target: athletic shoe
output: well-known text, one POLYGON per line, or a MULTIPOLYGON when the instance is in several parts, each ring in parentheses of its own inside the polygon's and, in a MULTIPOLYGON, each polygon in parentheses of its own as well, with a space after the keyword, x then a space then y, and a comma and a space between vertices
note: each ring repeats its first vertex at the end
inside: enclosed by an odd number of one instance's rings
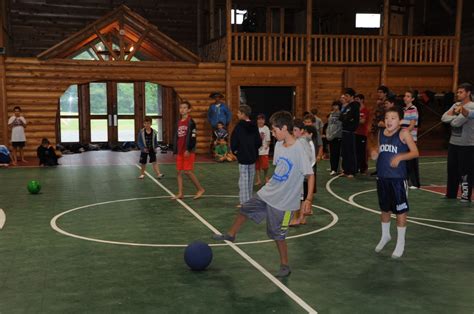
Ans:
POLYGON ((140 179, 144 179, 145 175, 141 175, 137 178, 140 179))
POLYGON ((462 203, 467 203, 471 202, 471 200, 467 198, 461 198, 460 201, 462 203))
POLYGON ((161 174, 157 175, 157 178, 160 179, 164 177, 164 174, 160 173, 161 174))
POLYGON ((280 278, 288 277, 291 273, 291 269, 290 269, 289 265, 281 265, 279 270, 275 275, 275 277, 280 278))
POLYGON ((235 241, 235 237, 233 237, 228 234, 213 234, 212 237, 212 239, 219 241, 228 241, 233 242, 235 241))
POLYGON ((330 174, 332 176, 336 175, 338 173, 335 171, 331 171, 330 174))
POLYGON ((409 186, 409 189, 415 190, 420 188, 416 186, 415 186, 409 186))

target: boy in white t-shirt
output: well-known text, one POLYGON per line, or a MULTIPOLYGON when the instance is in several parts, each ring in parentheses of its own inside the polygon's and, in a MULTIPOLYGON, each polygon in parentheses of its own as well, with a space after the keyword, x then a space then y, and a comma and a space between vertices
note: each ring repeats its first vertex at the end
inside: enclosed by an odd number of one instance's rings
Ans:
POLYGON ((8 126, 11 131, 11 143, 13 148, 12 151, 12 164, 16 166, 17 160, 17 148, 20 153, 20 157, 22 162, 27 162, 24 158, 24 153, 23 149, 25 145, 26 141, 25 130, 27 123, 21 112, 21 108, 17 105, 14 109, 14 115, 9 118, 8 122, 8 126))
POLYGON ((270 130, 265 124, 265 115, 260 113, 257 117, 257 124, 259 129, 259 133, 262 141, 262 145, 258 151, 259 155, 257 160, 255 164, 256 170, 256 180, 255 185, 259 185, 262 184, 261 177, 260 173, 263 172, 265 181, 262 181, 265 183, 269 180, 268 175, 267 175, 269 167, 269 150, 271 139, 270 130))

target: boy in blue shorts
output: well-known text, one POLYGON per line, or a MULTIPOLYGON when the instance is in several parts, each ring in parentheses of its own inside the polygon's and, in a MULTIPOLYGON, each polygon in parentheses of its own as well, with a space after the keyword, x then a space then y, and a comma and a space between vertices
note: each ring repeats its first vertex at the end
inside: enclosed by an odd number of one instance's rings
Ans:
POLYGON ((380 129, 378 140, 378 151, 372 151, 372 159, 377 159, 377 190, 381 215, 382 236, 374 251, 380 252, 391 239, 390 232, 390 225, 391 213, 396 214, 397 228, 397 241, 395 249, 392 254, 392 258, 399 258, 403 255, 405 244, 405 240, 407 217, 409 206, 407 196, 407 168, 406 161, 418 157, 419 155, 417 147, 409 131, 401 129, 400 122, 403 117, 403 112, 397 108, 389 108, 385 114, 385 129, 380 129))
MULTIPOLYGON (((267 235, 276 242, 280 258, 281 267, 275 277, 287 277, 291 272, 288 261, 287 245, 285 239, 288 232, 288 225, 295 211, 300 210, 300 199, 304 177, 308 178, 308 191, 314 191, 314 176, 311 164, 300 141, 296 140, 292 133, 293 129, 293 117, 289 112, 280 111, 273 114, 270 119, 273 136, 277 139, 273 159, 275 167, 274 173, 269 182, 262 187, 255 196, 243 204, 233 224, 227 233, 213 235, 214 240, 223 240, 234 242, 238 231, 248 218, 259 224, 266 218, 267 226, 267 235)), ((308 192, 303 205, 304 210, 309 211, 312 204, 313 192, 308 192)))

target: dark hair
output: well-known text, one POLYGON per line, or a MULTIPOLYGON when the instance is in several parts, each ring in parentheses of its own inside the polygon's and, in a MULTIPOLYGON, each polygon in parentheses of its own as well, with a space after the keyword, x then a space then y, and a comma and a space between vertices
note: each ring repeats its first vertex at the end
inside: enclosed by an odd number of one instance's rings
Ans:
POLYGON ((152 119, 149 117, 145 117, 144 120, 144 122, 148 122, 152 123, 152 119))
POLYGON ((224 125, 225 124, 221 121, 219 121, 218 120, 217 125, 222 124, 220 125, 224 125))
POLYGON ((273 114, 270 118, 270 123, 272 127, 276 127, 280 129, 284 127, 286 124, 289 133, 292 133, 293 127, 293 118, 291 113, 287 111, 278 111, 273 114))
POLYGON ((257 115, 257 120, 260 119, 261 119, 265 120, 266 118, 265 114, 261 113, 257 115))
POLYGON ((473 94, 472 96, 473 90, 473 85, 470 85, 472 84, 465 82, 467 83, 463 83, 458 86, 458 89, 463 89, 467 92, 470 92, 471 93, 470 98, 472 101, 473 94))
POLYGON ((338 107, 340 111, 342 107, 342 103, 339 101, 332 101, 334 102, 330 105, 333 106, 338 106, 338 107))
POLYGON ((313 114, 308 114, 303 117, 303 121, 306 120, 311 120, 312 123, 315 123, 316 121, 316 119, 313 114))
POLYGON ((42 138, 41 145, 50 144, 50 141, 46 138, 42 138))
POLYGON ((395 96, 392 96, 388 97, 384 100, 389 102, 395 104, 397 103, 397 100, 395 96))
POLYGON ((12 109, 15 111, 15 110, 19 110, 21 112, 22 111, 20 107, 18 106, 16 106, 12 109))
POLYGON ((304 125, 303 120, 298 118, 297 118, 293 120, 293 128, 295 127, 301 129, 303 129, 304 125))
POLYGON ((318 132, 314 126, 312 125, 306 125, 308 126, 303 126, 303 130, 311 134, 311 138, 314 144, 317 145, 317 142, 318 132))
POLYGON ((377 89, 377 91, 381 91, 385 94, 388 95, 389 93, 389 88, 383 85, 379 86, 377 89))
POLYGON ((406 93, 411 93, 409 94, 413 97, 412 98, 416 99, 418 95, 417 91, 413 90, 406 90, 406 93))
POLYGON ((190 102, 186 100, 182 100, 180 103, 180 106, 182 104, 186 104, 188 109, 192 109, 190 108, 192 107, 190 102))
POLYGON ((238 111, 247 116, 248 117, 250 117, 251 113, 251 107, 245 104, 241 104, 238 111))
POLYGON ((360 99, 365 100, 365 96, 362 94, 356 94, 355 97, 360 99))
POLYGON ((404 116, 403 110, 401 108, 397 107, 393 107, 386 110, 385 114, 389 113, 390 112, 396 112, 398 115, 400 120, 402 120, 404 116))
POLYGON ((354 89, 349 87, 350 88, 345 88, 343 94, 347 94, 353 97, 357 94, 356 93, 354 89))
POLYGON ((212 92, 209 96, 209 98, 215 99, 216 98, 224 98, 223 94, 219 92, 212 92))
POLYGON ((312 110, 311 108, 311 112, 313 115, 317 115, 318 113, 318 109, 317 108, 313 108, 312 110))

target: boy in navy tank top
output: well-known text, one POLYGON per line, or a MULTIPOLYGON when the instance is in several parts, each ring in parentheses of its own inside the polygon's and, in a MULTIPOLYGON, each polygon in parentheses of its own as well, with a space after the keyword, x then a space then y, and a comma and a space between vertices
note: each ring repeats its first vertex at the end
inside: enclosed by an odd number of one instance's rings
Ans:
POLYGON ((398 108, 389 108, 385 114, 385 129, 380 130, 378 140, 378 151, 372 151, 372 159, 377 159, 377 190, 381 215, 382 234, 381 239, 375 249, 376 252, 380 252, 391 239, 390 232, 390 225, 391 213, 396 214, 397 226, 397 241, 395 249, 392 254, 392 258, 400 258, 404 252, 407 215, 409 208, 407 196, 407 170, 406 161, 418 157, 419 153, 416 145, 410 133, 406 130, 401 129, 400 124, 403 114, 398 108))

